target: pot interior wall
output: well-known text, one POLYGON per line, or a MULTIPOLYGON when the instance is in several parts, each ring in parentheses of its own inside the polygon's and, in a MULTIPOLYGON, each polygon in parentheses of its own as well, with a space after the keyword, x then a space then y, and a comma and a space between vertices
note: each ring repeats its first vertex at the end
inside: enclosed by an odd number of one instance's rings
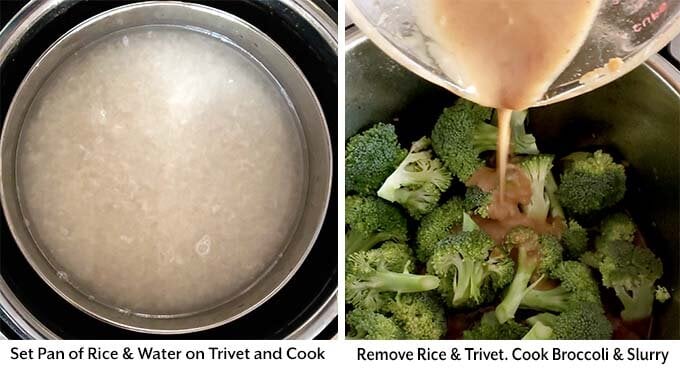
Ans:
MULTIPOLYGON (((654 339, 680 339, 680 239, 679 235, 680 189, 680 94, 664 81, 649 65, 644 65, 614 82, 592 92, 558 104, 530 110, 529 131, 535 135, 542 152, 565 155, 575 150, 591 150, 602 148, 627 161, 628 189, 625 203, 648 244, 661 258, 664 263, 663 284, 669 286, 673 296, 670 302, 655 305, 655 317, 651 334, 654 339)), ((346 137, 353 135, 363 127, 379 121, 391 122, 396 126, 402 144, 407 144, 429 133, 443 108, 452 104, 457 99, 454 95, 415 76, 390 59, 364 38, 350 38, 346 55, 346 137)))
MULTIPOLYGON (((285 337, 304 325, 335 292, 337 285, 337 265, 335 252, 327 249, 337 247, 337 208, 331 203, 319 238, 302 266, 288 284, 266 303, 239 320, 208 331, 178 336, 190 339, 227 339, 231 338, 250 339, 276 339, 285 337)), ((227 11, 248 22, 267 34, 291 56, 311 84, 323 108, 333 145, 333 158, 337 156, 336 140, 337 114, 337 52, 311 24, 284 3, 249 1, 198 1, 194 2, 227 11)), ((62 338, 83 338, 88 339, 131 338, 149 339, 155 336, 118 329, 88 316, 73 307, 51 290, 30 267, 15 244, 7 227, 5 218, 0 216, 0 275, 23 305, 49 329, 62 338)), ((80 2, 55 12, 31 32, 14 53, 0 68, 0 111, 4 119, 15 89, 37 57, 61 35, 84 20, 104 11, 134 1, 100 1, 96 2, 80 2)), ((329 201, 336 201, 335 185, 329 201)))

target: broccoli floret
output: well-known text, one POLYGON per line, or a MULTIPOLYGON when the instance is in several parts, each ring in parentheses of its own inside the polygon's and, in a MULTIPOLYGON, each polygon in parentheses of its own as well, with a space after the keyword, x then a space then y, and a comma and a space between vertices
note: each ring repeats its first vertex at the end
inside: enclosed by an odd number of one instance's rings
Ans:
POLYGON ((573 153, 565 158, 566 163, 564 168, 558 193, 561 205, 568 211, 578 215, 587 215, 614 205, 623 198, 626 190, 626 177, 624 167, 614 162, 610 155, 601 151, 597 151, 593 154, 582 152, 573 153))
POLYGON ((552 328, 543 324, 543 323, 539 321, 535 321, 528 333, 522 337, 522 340, 548 340, 553 339, 554 336, 552 328))
POLYGON ((419 292, 415 293, 410 293, 400 294, 388 304, 387 311, 391 313, 394 320, 404 331, 407 339, 430 340, 440 339, 446 332, 447 327, 444 308, 433 294, 429 292, 419 292))
POLYGON ((551 202, 546 189, 546 180, 551 171, 553 163, 553 156, 546 154, 541 154, 526 157, 519 165, 531 181, 531 186, 532 194, 530 202, 522 207, 523 212, 529 217, 537 221, 545 221, 549 214, 551 202))
POLYGON ((545 185, 545 190, 547 195, 550 202, 550 213, 551 217, 556 218, 564 220, 565 216, 557 194, 558 187, 552 172, 547 174, 545 185))
POLYGON ((394 293, 401 293, 420 292, 435 289, 439 284, 439 279, 431 275, 417 275, 408 273, 412 268, 413 258, 410 250, 405 244, 385 244, 385 248, 380 248, 376 250, 359 251, 351 254, 346 258, 345 293, 346 301, 356 307, 372 311, 381 310, 394 297, 394 293))
POLYGON ((655 299, 660 302, 663 303, 667 301, 671 298, 670 292, 664 287, 657 285, 657 287, 655 291, 655 299))
POLYGON ((345 167, 346 191, 355 192, 362 194, 373 194, 406 156, 407 151, 400 146, 393 125, 389 124, 379 123, 372 127, 352 137, 347 141, 345 155, 345 167))
POLYGON ((403 242, 407 240, 407 223, 406 219, 397 207, 379 198, 370 196, 349 196, 345 198, 345 223, 348 228, 345 235, 346 242, 345 249, 347 255, 356 251, 368 250, 385 241, 394 241, 403 242))
POLYGON ((576 260, 588 250, 588 240, 589 240, 587 231, 574 219, 569 219, 566 229, 562 234, 561 238, 561 242, 569 257, 576 260))
POLYGON ((466 211, 479 216, 483 218, 489 218, 489 206, 493 200, 493 192, 487 192, 476 186, 471 186, 467 188, 464 200, 463 201, 463 206, 466 211))
POLYGON ((405 243, 385 242, 378 248, 374 250, 365 251, 365 255, 370 264, 383 264, 387 270, 395 272, 403 272, 405 271, 411 273, 415 270, 415 260, 412 249, 405 243))
MULTIPOLYGON (((477 169, 484 165, 484 161, 479 157, 482 152, 496 150, 497 140, 497 127, 488 123, 492 112, 490 108, 483 107, 463 99, 459 99, 452 107, 446 108, 440 116, 432 132, 432 146, 437 154, 444 162, 450 171, 462 181, 468 180, 477 169)), ((512 133, 511 150, 516 154, 533 154, 538 153, 534 137, 527 134, 524 129, 524 121, 526 117, 526 112, 515 112, 512 116, 512 133)))
POLYGON ((463 339, 468 340, 514 340, 519 339, 526 334, 529 329, 528 327, 513 320, 508 321, 504 324, 500 324, 494 312, 491 311, 484 314, 479 322, 477 323, 470 329, 463 331, 463 339))
POLYGON ((389 201, 398 203, 405 207, 411 216, 418 220, 437 206, 441 193, 449 188, 452 177, 450 173, 439 159, 433 157, 430 147, 430 138, 424 137, 413 143, 409 153, 397 168, 385 181, 378 191, 378 196, 389 201))
POLYGON ((514 263, 503 252, 495 251, 496 245, 490 236, 479 229, 469 231, 462 231, 452 235, 440 242, 427 264, 428 273, 438 276, 441 281, 438 290, 448 305, 452 307, 468 307, 477 306, 492 299, 497 293, 511 281, 514 269, 514 263))
POLYGON ((354 309, 346 315, 346 322, 349 327, 347 335, 347 339, 373 340, 399 340, 405 337, 403 330, 396 324, 394 320, 379 313, 362 309, 354 309))
POLYGON ((517 266, 514 277, 501 302, 496 309, 496 314, 499 321, 503 323, 514 318, 515 314, 527 292, 533 288, 538 281, 530 284, 533 275, 542 276, 547 275, 561 262, 563 250, 557 238, 547 234, 539 235, 530 228, 519 226, 511 230, 506 236, 504 243, 504 247, 507 253, 517 250, 517 266))
POLYGON ((443 239, 452 233, 454 228, 458 227, 462 224, 463 212, 462 202, 459 198, 454 197, 435 209, 421 220, 417 233, 416 240, 417 245, 415 250, 417 259, 424 263, 430 258, 437 244, 443 239))
POLYGON ((647 248, 639 247, 629 242, 623 241, 611 241, 599 247, 594 253, 587 253, 588 257, 585 262, 596 267, 601 272, 603 285, 614 290, 623 307, 621 314, 622 319, 627 321, 645 319, 651 315, 653 303, 655 299, 655 283, 662 275, 663 270, 661 261, 647 248))
POLYGON ((633 242, 636 230, 636 226, 630 217, 624 213, 620 212, 618 213, 614 213, 606 217, 600 224, 600 235, 596 240, 596 249, 608 242, 621 240, 622 241, 633 242))
POLYGON ((599 287, 590 269, 585 265, 576 261, 565 261, 558 264, 550 273, 551 278, 555 279, 560 281, 560 285, 554 288, 546 290, 529 289, 522 300, 521 307, 535 310, 559 312, 565 311, 571 308, 573 303, 587 302, 594 303, 600 303, 599 287))
POLYGON ((425 214, 429 213, 436 207, 442 192, 437 187, 432 184, 424 184, 419 188, 414 190, 400 189, 394 192, 396 201, 406 209, 411 217, 418 220, 425 214))
POLYGON ((527 319, 527 322, 533 325, 540 323, 552 329, 552 336, 542 336, 546 339, 571 340, 601 340, 610 339, 613 331, 611 324, 605 315, 602 306, 596 303, 589 303, 585 302, 576 304, 568 310, 558 315, 547 313, 540 314, 527 319))

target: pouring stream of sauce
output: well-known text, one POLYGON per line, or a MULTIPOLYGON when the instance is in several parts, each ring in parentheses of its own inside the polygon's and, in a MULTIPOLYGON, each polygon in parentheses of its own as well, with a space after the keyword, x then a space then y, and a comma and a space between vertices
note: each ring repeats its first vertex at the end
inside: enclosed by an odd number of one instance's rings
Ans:
POLYGON ((553 0, 547 1, 525 0, 459 0, 411 1, 418 27, 429 39, 427 46, 430 55, 449 78, 465 89, 468 97, 479 104, 499 109, 497 160, 501 190, 504 190, 505 174, 511 139, 510 116, 512 110, 523 110, 538 102, 558 76, 570 63, 584 42, 600 8, 601 0, 553 0))

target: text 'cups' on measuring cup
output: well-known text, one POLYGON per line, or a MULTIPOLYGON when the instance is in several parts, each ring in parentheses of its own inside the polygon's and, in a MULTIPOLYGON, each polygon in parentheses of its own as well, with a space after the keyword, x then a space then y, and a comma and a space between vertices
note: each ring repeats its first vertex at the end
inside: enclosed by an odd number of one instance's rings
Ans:
MULTIPOLYGON (((565 63, 560 65, 530 102, 535 106, 553 103, 582 94, 605 84, 632 70, 648 57, 659 50, 680 32, 680 0, 584 0, 581 4, 592 3, 593 15, 580 25, 584 30, 573 51, 565 44, 565 63)), ((422 21, 426 18, 432 22, 447 22, 456 17, 447 18, 443 13, 434 13, 423 18, 423 10, 438 0, 348 0, 347 9, 352 21, 392 58, 420 76, 448 89, 458 95, 488 106, 503 106, 497 102, 480 100, 475 87, 465 70, 460 50, 451 50, 451 45, 442 47, 440 40, 442 36, 433 34, 431 24, 422 21)), ((513 19, 499 17, 498 13, 491 15, 489 10, 495 7, 499 13, 518 5, 535 5, 541 11, 529 16, 556 19, 560 9, 575 3, 570 0, 552 0, 548 3, 541 0, 499 0, 480 2, 476 0, 452 0, 467 5, 484 5, 486 14, 465 14, 473 19, 465 22, 472 22, 476 19, 491 17, 495 20, 501 19, 506 25, 498 25, 497 30, 512 32, 513 19)), ((557 24, 554 29, 546 28, 545 36, 557 41, 564 31, 557 24)), ((543 52, 534 50, 531 54, 543 52)))

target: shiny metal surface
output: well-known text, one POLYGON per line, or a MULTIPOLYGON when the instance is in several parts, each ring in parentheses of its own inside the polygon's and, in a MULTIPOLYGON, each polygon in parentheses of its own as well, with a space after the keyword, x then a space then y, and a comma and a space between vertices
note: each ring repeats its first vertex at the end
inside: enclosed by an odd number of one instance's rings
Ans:
POLYGON ((320 105, 304 76, 291 59, 267 36, 238 18, 209 7, 177 2, 147 2, 120 7, 101 14, 82 23, 56 42, 36 63, 20 86, 8 112, 0 144, 1 178, 0 195, 10 228, 20 248, 33 267, 52 288, 75 306, 97 318, 123 328, 141 332, 164 334, 193 332, 218 326, 243 316, 267 300, 289 280, 304 260, 316 239, 326 213, 332 180, 332 155, 329 137, 320 105), (51 72, 64 58, 90 42, 110 33, 127 28, 151 24, 179 25, 220 37, 225 37, 237 43, 268 69, 286 91, 299 117, 308 152, 308 188, 305 206, 297 228, 281 258, 253 287, 243 294, 211 310, 167 318, 150 318, 146 316, 121 313, 115 309, 90 300, 65 281, 59 279, 49 261, 36 245, 23 222, 18 202, 14 169, 17 142, 24 116, 34 96, 51 72))
POLYGON ((329 16, 313 2, 308 0, 278 0, 282 3, 294 10, 306 20, 311 25, 315 28, 329 45, 333 46, 334 49, 337 53, 337 30, 338 26, 333 19, 329 16))
MULTIPOLYGON (((680 134, 680 72, 658 55, 653 55, 645 64, 615 81, 592 92, 550 106, 530 109, 531 131, 536 137, 542 151, 564 155, 578 149, 602 147, 619 156, 630 164, 627 168, 629 183, 625 204, 640 228, 647 243, 664 261, 665 273, 661 283, 668 286, 672 293, 671 302, 656 305, 651 337, 661 339, 676 339, 680 338, 680 134)), ((348 138, 361 128, 377 121, 389 121, 417 138, 429 132, 444 105, 449 105, 456 99, 453 95, 410 72, 384 54, 356 29, 347 32, 345 57, 346 71, 345 131, 348 138), (392 120, 408 111, 414 115, 399 121, 392 120), (421 117, 429 120, 415 123, 421 117)))
POLYGON ((17 13, 0 32, 0 61, 4 61, 23 39, 30 36, 30 31, 36 24, 45 23, 56 16, 62 11, 67 9, 78 0, 35 0, 30 2, 17 13))
POLYGON ((337 290, 328 298, 321 308, 316 312, 314 316, 309 319, 302 325, 286 337, 288 339, 313 339, 331 323, 337 316, 338 309, 337 296, 337 290))

